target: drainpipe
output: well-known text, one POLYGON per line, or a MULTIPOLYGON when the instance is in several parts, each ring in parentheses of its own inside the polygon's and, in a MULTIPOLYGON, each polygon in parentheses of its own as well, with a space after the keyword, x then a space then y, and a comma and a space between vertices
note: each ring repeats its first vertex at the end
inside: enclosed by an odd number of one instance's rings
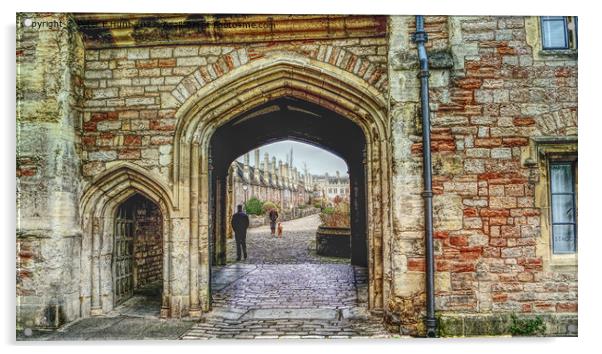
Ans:
POLYGON ((433 210, 432 171, 430 143, 430 120, 429 97, 429 75, 428 58, 425 45, 428 39, 427 33, 424 29, 424 20, 423 16, 416 16, 416 31, 413 37, 413 41, 417 44, 418 55, 420 64, 420 72, 418 76, 421 81, 421 102, 422 124, 423 146, 423 178, 424 190, 422 194, 424 199, 425 231, 426 282, 426 316, 425 321, 427 337, 436 337, 435 303, 434 288, 434 263, 433 240, 433 210))

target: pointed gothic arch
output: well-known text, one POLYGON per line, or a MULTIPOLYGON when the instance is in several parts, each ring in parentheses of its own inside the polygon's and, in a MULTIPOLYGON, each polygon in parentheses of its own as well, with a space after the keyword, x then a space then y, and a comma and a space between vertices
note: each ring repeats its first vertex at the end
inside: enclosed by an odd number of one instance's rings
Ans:
POLYGON ((81 259, 80 312, 83 317, 105 313, 113 309, 113 286, 111 264, 113 252, 113 244, 112 240, 114 228, 116 210, 124 202, 134 195, 138 194, 153 202, 160 209, 162 218, 163 258, 163 289, 161 309, 161 317, 168 317, 172 315, 171 293, 172 286, 170 245, 172 241, 172 231, 171 220, 175 212, 170 191, 153 177, 145 170, 133 164, 124 162, 110 168, 99 175, 85 188, 80 201, 80 214, 82 222, 83 237, 81 247, 81 259))
POLYGON ((277 53, 272 56, 252 61, 216 79, 189 96, 176 113, 177 123, 174 146, 173 194, 177 205, 183 209, 187 208, 190 254, 190 312, 210 310, 210 268, 209 235, 210 220, 209 205, 209 189, 211 164, 209 151, 210 139, 217 128, 239 115, 274 99, 285 97, 295 98, 321 106, 350 120, 360 127, 366 138, 366 166, 368 235, 369 305, 371 309, 382 309, 388 293, 386 288, 384 269, 390 269, 386 257, 391 237, 390 195, 391 169, 390 125, 386 114, 387 106, 383 94, 359 77, 332 65, 309 58, 287 53, 277 53))

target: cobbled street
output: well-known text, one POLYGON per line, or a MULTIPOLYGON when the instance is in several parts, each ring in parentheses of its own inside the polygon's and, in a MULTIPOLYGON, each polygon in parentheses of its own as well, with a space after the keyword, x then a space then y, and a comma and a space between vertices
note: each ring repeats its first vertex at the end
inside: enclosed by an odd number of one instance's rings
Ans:
POLYGON ((230 238, 227 243, 227 266, 213 268, 213 310, 181 337, 187 339, 236 338, 244 339, 261 338, 271 339, 282 338, 385 338, 390 336, 383 326, 381 317, 371 315, 367 310, 367 272, 366 268, 350 266, 348 259, 322 257, 315 254, 315 233, 319 223, 317 214, 282 223, 284 231, 282 238, 272 236, 268 226, 250 229, 247 236, 248 259, 236 263, 235 241, 230 238))
POLYGON ((138 290, 133 297, 104 316, 83 318, 55 331, 16 332, 19 340, 113 340, 136 339, 200 339, 223 338, 229 339, 326 338, 385 338, 393 336, 386 331, 379 316, 372 316, 367 310, 367 268, 350 266, 349 259, 322 257, 315 254, 315 233, 319 223, 318 215, 313 215, 305 218, 283 222, 284 233, 282 238, 272 237, 267 226, 250 229, 247 238, 248 260, 236 262, 235 243, 233 239, 227 240, 228 264, 222 267, 213 267, 212 280, 213 310, 198 321, 187 319, 159 319, 161 289, 151 286, 147 289, 138 290))

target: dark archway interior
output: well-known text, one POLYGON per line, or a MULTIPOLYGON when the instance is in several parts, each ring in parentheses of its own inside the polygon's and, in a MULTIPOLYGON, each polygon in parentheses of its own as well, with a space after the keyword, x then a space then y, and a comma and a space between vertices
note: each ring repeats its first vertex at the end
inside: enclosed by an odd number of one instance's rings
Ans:
POLYGON ((367 216, 365 158, 366 140, 362 129, 352 121, 334 112, 312 103, 292 98, 280 98, 266 103, 240 115, 217 129, 210 141, 210 199, 209 203, 210 217, 210 246, 213 264, 221 265, 225 264, 226 216, 227 175, 230 164, 238 157, 246 152, 266 144, 284 140, 294 140, 314 145, 324 149, 342 158, 349 168, 350 182, 351 244, 351 263, 355 265, 367 266, 367 216))
POLYGON ((163 261, 163 220, 160 208, 151 200, 140 194, 136 193, 121 204, 116 213, 112 264, 113 268, 113 285, 115 300, 115 304, 121 304, 136 295, 141 296, 145 301, 135 301, 136 310, 150 311, 158 314, 162 289, 163 261))

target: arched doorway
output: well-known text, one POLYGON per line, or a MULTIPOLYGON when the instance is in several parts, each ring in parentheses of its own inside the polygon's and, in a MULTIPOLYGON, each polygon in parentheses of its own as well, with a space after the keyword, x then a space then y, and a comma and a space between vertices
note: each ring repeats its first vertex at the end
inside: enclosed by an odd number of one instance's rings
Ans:
POLYGON ((154 202, 140 194, 136 193, 123 202, 117 209, 114 222, 112 268, 113 282, 113 300, 115 306, 125 304, 134 296, 138 297, 137 306, 142 311, 160 313, 163 271, 163 220, 160 208, 154 202))
POLYGON ((80 309, 83 317, 99 315, 110 312, 129 298, 135 291, 154 284, 152 314, 163 317, 178 316, 180 310, 178 298, 173 296, 174 278, 169 276, 173 270, 172 257, 169 246, 172 239, 172 219, 174 215, 171 196, 167 189, 147 171, 130 163, 121 163, 97 176, 88 186, 82 195, 80 209, 83 233, 81 248, 82 260, 86 260, 81 266, 80 309), (136 263, 136 252, 141 253, 136 263))
MULTIPOLYGON (((175 205, 181 206, 188 227, 177 226, 182 237, 187 236, 187 245, 190 251, 186 263, 190 265, 186 285, 186 278, 177 279, 184 284, 178 286, 179 296, 189 307, 188 311, 193 317, 211 309, 211 267, 213 251, 209 247, 216 219, 223 218, 223 214, 214 216, 209 205, 218 187, 212 182, 214 165, 211 148, 211 140, 217 129, 234 119, 267 103, 282 98, 296 99, 334 113, 360 128, 365 138, 365 209, 368 272, 369 276, 368 293, 369 309, 374 310, 383 309, 384 304, 388 301, 389 285, 382 281, 391 274, 385 274, 385 269, 390 269, 390 260, 383 257, 389 251, 392 234, 390 197, 391 169, 390 124, 386 117, 386 103, 383 94, 360 77, 331 65, 293 54, 280 52, 276 55, 254 60, 221 76, 209 84, 189 88, 185 95, 176 97, 182 104, 176 113, 178 123, 174 140, 174 153, 173 194, 175 205)), ((328 148, 328 141, 317 141, 301 134, 295 138, 328 148)), ((263 137, 263 143, 270 141, 271 137, 263 137)), ((245 144, 245 148, 262 145, 245 144)))
POLYGON ((212 222, 210 226, 210 247, 213 263, 220 265, 225 264, 226 256, 225 247, 229 216, 232 208, 227 201, 227 184, 228 168, 234 159, 249 150, 268 143, 287 139, 296 140, 318 146, 340 157, 346 162, 349 169, 350 181, 351 241, 351 261, 352 265, 367 266, 368 262, 367 217, 366 188, 366 140, 364 134, 358 125, 336 113, 312 103, 289 97, 283 97, 263 104, 234 118, 217 129, 210 141, 210 157, 213 165, 210 174, 210 193, 209 208, 212 222))

